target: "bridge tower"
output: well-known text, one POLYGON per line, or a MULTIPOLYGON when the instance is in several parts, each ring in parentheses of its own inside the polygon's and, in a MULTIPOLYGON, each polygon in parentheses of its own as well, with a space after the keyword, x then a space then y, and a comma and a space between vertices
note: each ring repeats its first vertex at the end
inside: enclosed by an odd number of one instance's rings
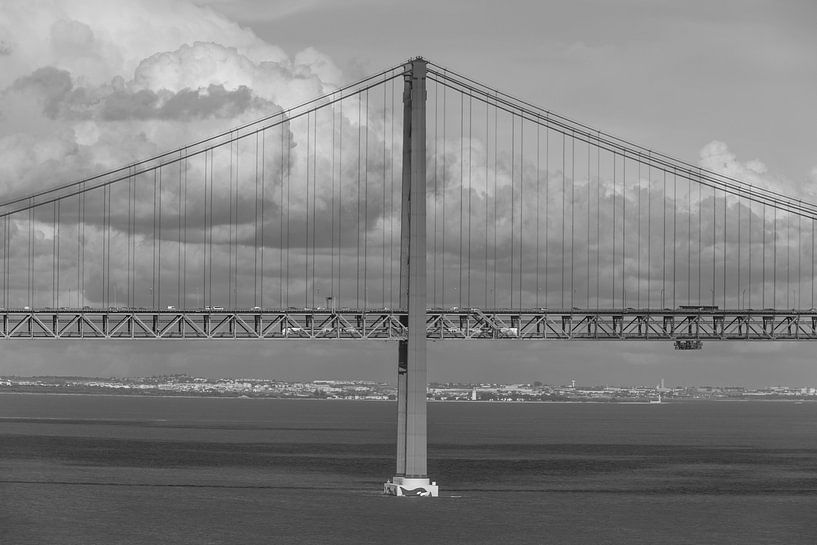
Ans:
POLYGON ((427 474, 427 407, 426 286, 426 78, 427 62, 419 57, 408 62, 404 79, 403 106, 403 158, 401 212, 400 293, 400 308, 407 308, 407 317, 401 318, 408 331, 407 339, 398 343, 398 426, 396 475, 384 485, 384 493, 399 496, 407 495, 438 496, 438 486, 429 480, 427 474))

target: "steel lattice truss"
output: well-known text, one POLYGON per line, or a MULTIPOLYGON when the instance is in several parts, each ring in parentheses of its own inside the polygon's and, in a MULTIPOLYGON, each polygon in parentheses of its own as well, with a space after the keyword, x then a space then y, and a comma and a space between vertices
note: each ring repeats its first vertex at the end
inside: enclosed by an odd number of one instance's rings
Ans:
MULTIPOLYGON (((80 310, 63 309, 59 310, 1 310, 2 322, 1 336, 5 339, 188 339, 363 340, 401 340, 406 338, 405 312, 389 310, 285 310, 217 311, 80 310)), ((601 311, 588 310, 546 311, 431 309, 426 312, 426 337, 431 340, 555 340, 729 341, 793 341, 817 340, 817 311, 759 311, 755 310, 735 311, 643 310, 601 311)))

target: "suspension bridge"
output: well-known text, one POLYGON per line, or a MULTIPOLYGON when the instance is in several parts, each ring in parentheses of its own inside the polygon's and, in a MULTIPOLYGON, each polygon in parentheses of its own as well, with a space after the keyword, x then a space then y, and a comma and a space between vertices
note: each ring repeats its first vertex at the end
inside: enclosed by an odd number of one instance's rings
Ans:
POLYGON ((426 476, 426 344, 428 340, 668 340, 678 349, 698 349, 704 341, 817 341, 815 298, 815 204, 695 166, 553 113, 419 57, 300 105, 150 158, 139 158, 101 174, 81 173, 77 181, 36 180, 42 190, 7 196, 0 204, 2 319, 0 334, 4 339, 301 340, 381 340, 398 342, 398 428, 396 476, 384 485, 387 493, 437 495, 437 487, 426 476))

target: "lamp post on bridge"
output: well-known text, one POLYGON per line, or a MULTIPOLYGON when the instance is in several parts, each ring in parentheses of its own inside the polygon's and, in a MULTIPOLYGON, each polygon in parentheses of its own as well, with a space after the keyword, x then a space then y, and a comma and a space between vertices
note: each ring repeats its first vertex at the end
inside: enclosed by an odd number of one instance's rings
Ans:
POLYGON ((407 339, 398 343, 398 423, 396 475, 384 484, 384 493, 397 496, 438 496, 438 486, 429 480, 427 474, 427 388, 426 309, 426 80, 427 61, 418 57, 408 62, 404 76, 403 109, 403 149, 400 272, 400 307, 407 309, 407 315, 400 319, 407 331, 407 339))

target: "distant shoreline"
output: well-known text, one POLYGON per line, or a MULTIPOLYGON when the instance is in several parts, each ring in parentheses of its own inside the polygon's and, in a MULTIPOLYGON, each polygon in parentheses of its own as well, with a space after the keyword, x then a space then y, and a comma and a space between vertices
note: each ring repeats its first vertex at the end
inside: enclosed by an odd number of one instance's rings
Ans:
MULTIPOLYGON (((13 391, 0 391, 0 395, 86 396, 93 397, 151 398, 168 399, 212 399, 235 400, 281 400, 306 401, 345 402, 345 401, 393 403, 397 400, 373 399, 333 398, 307 397, 277 397, 269 396, 225 395, 147 394, 88 392, 35 392, 13 391)), ((536 400, 448 400, 428 399, 428 403, 506 404, 605 404, 628 405, 660 405, 683 404, 706 402, 756 402, 813 403, 817 401, 812 399, 758 398, 747 399, 725 398, 712 398, 708 399, 680 399, 662 400, 659 404, 648 400, 536 400)))

